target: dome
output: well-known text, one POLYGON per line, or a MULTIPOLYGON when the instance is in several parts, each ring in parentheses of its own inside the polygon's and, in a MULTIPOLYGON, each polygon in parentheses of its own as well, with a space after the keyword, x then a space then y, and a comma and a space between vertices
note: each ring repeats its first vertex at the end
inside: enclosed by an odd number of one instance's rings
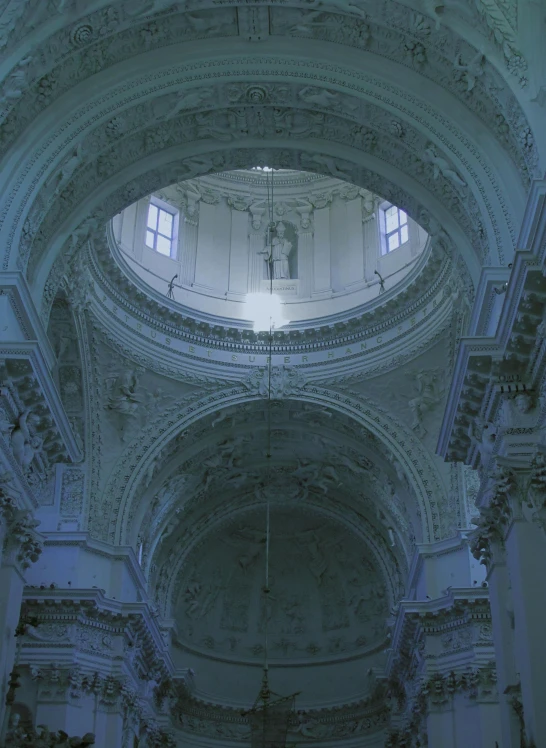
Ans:
POLYGON ((112 252, 120 265, 140 285, 207 319, 218 318, 226 325, 249 325, 248 294, 273 292, 281 298, 290 328, 304 327, 334 317, 338 318, 375 305, 403 289, 420 271, 428 256, 428 234, 400 208, 367 190, 340 179, 304 171, 258 167, 207 175, 175 183, 131 205, 113 220, 112 252), (271 271, 268 265, 269 249, 267 234, 270 224, 275 223, 271 271))
POLYGON ((299 507, 274 507, 270 520, 269 584, 271 591, 267 597, 263 594, 266 543, 264 510, 252 509, 204 538, 203 543, 190 554, 184 566, 176 608, 181 643, 190 650, 218 659, 262 664, 264 659, 264 637, 267 619, 269 660, 273 664, 332 663, 374 650, 384 644, 386 631, 387 595, 385 584, 369 550, 359 537, 339 524, 299 507))

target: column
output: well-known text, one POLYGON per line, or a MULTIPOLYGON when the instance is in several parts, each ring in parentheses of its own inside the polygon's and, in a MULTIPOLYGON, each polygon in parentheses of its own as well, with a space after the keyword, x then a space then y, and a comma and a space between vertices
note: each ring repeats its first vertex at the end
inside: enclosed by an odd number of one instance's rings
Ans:
MULTIPOLYGON (((546 689, 546 648, 544 644, 544 622, 546 618, 546 576, 543 571, 546 566, 546 536, 541 528, 527 516, 535 501, 533 487, 536 476, 531 466, 518 467, 509 457, 497 457, 498 465, 492 475, 480 510, 481 516, 472 542, 474 555, 481 555, 491 570, 492 597, 495 607, 494 627, 497 655, 500 665, 506 699, 503 706, 503 737, 508 746, 519 746, 521 739, 538 741, 546 734, 546 713, 543 696, 546 689), (498 546, 505 548, 505 570, 498 562, 498 546)), ((537 479, 542 504, 542 474, 537 479)))
POLYGON ((364 235, 364 225, 362 221, 362 199, 358 197, 347 201, 346 206, 347 223, 348 231, 347 244, 348 256, 350 260, 349 266, 345 268, 346 281, 345 285, 351 285, 362 281, 364 277, 364 257, 362 251, 362 246, 364 235))
POLYGON ((367 282, 376 281, 377 277, 374 273, 378 266, 378 261, 380 253, 379 238, 377 224, 378 206, 377 201, 367 200, 363 200, 362 214, 363 234, 364 268, 364 277, 367 282))
POLYGON ((253 221, 253 229, 250 234, 249 241, 249 271, 248 288, 249 292, 254 293, 261 291, 261 281, 266 277, 264 272, 265 264, 265 255, 261 254, 265 247, 265 236, 258 222, 256 230, 253 221))
POLYGON ((299 294, 300 298, 310 298, 313 290, 313 233, 310 228, 307 230, 300 230, 298 233, 298 275, 300 283, 299 288, 299 294))
POLYGON ((442 746, 442 748, 457 748, 455 729, 455 715, 452 704, 445 697, 441 696, 432 695, 429 699, 430 706, 427 721, 427 735, 430 746, 442 746))
POLYGON ((324 208, 314 209, 315 234, 313 264, 313 291, 314 295, 325 294, 329 294, 331 290, 331 249, 330 226, 330 206, 324 208))
POLYGON ((198 225, 198 214, 194 213, 193 217, 183 216, 183 225, 181 235, 180 260, 181 264, 181 275, 180 282, 185 285, 191 286, 195 279, 195 274, 197 247, 198 225))
POLYGON ((249 264, 248 260, 249 246, 249 213, 245 210, 243 211, 232 208, 231 215, 231 242, 230 249, 229 282, 228 290, 234 294, 243 295, 248 292, 248 276, 249 264))

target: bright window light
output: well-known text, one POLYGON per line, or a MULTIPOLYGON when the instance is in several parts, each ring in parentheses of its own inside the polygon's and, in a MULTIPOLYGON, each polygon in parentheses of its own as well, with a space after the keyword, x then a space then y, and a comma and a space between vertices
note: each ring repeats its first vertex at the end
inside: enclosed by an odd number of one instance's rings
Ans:
POLYGON ((408 229, 408 218, 406 212, 397 207, 392 205, 382 210, 384 224, 382 229, 383 237, 383 254, 393 251, 407 242, 409 238, 408 229))
POLYGON ((252 293, 247 295, 246 300, 248 311, 247 316, 253 321, 253 328, 255 332, 269 331, 271 329, 278 329, 289 322, 284 315, 284 305, 279 296, 269 293, 252 293))

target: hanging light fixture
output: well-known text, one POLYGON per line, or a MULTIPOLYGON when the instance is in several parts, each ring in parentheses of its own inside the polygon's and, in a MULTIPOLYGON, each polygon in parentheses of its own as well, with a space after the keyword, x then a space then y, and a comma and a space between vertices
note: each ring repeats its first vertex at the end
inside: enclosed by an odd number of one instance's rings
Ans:
MULTIPOLYGON (((264 613, 264 662, 261 688, 251 709, 242 714, 248 717, 251 730, 251 748, 284 748, 291 718, 295 711, 295 698, 299 692, 286 696, 281 696, 271 691, 269 683, 268 644, 268 628, 270 613, 269 558, 271 529, 270 524, 270 491, 265 490, 266 502, 265 571, 262 602, 264 613)), ((266 486, 271 483, 271 386, 273 330, 280 326, 279 321, 282 321, 282 305, 280 299, 273 294, 273 239, 275 235, 276 225, 273 219, 273 170, 267 173, 269 220, 267 235, 267 244, 269 248, 268 263, 270 286, 269 294, 253 294, 254 326, 255 331, 269 331, 267 418, 266 486), (271 175, 271 193, 269 189, 269 175, 271 175)))

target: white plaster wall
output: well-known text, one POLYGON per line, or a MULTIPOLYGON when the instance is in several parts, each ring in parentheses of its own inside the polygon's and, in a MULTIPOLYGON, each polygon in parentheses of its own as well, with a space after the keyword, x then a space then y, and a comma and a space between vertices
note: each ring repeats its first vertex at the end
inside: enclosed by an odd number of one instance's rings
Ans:
MULTIPOLYGON (((327 707, 358 700, 370 692, 374 685, 368 674, 370 667, 381 671, 387 657, 382 651, 367 656, 323 665, 281 666, 270 665, 269 676, 272 690, 280 694, 287 694, 302 691, 297 700, 297 709, 327 707)), ((179 648, 173 648, 171 652, 175 666, 192 668, 195 672, 195 682, 197 694, 206 700, 210 698, 220 703, 240 707, 247 707, 254 702, 260 686, 263 673, 261 666, 225 663, 213 658, 209 659, 179 648)))
POLYGON ((127 559, 119 555, 115 556, 107 551, 103 552, 78 545, 62 544, 64 545, 47 545, 38 562, 28 569, 26 581, 28 585, 47 586, 54 584, 61 589, 88 589, 97 588, 104 591, 105 596, 124 602, 136 602, 139 598, 139 592, 135 579, 131 576, 127 559))

